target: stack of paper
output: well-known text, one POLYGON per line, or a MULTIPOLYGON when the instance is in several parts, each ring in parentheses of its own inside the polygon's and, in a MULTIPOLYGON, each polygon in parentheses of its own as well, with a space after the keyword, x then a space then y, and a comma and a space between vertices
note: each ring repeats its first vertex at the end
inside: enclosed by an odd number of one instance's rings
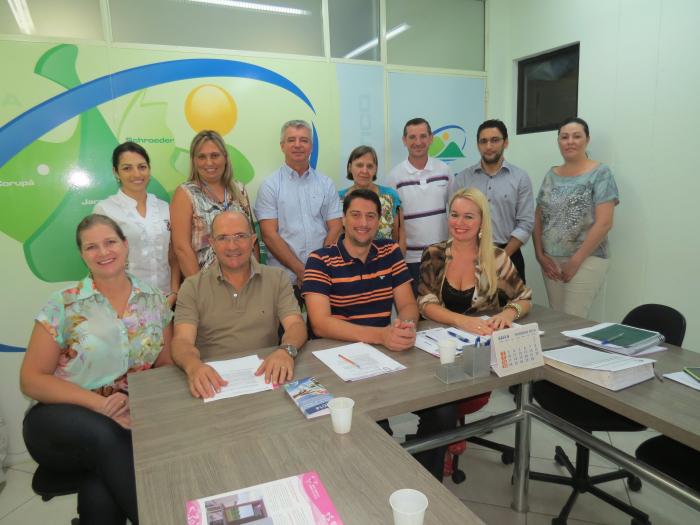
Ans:
POLYGON ((556 349, 543 352, 545 363, 548 365, 608 389, 616 391, 644 381, 654 377, 653 365, 654 360, 642 358, 636 358, 612 354, 578 345, 556 349))
POLYGON ((415 345, 416 347, 429 353, 434 356, 439 357, 438 341, 443 340, 452 340, 456 342, 457 346, 457 355, 461 354, 463 345, 474 345, 478 336, 481 344, 485 344, 490 340, 490 336, 480 336, 452 327, 448 328, 433 328, 417 332, 415 345))
POLYGON ((228 384, 212 397, 203 400, 206 402, 274 389, 273 383, 266 384, 264 375, 256 376, 255 373, 263 361, 256 355, 251 355, 242 358, 220 361, 207 362, 228 384))
POLYGON ((404 365, 390 358, 370 345, 363 343, 355 343, 324 350, 316 351, 312 353, 345 381, 355 381, 406 369, 404 365))
POLYGON ((657 332, 645 330, 616 323, 601 323, 594 326, 582 329, 560 332, 565 336, 604 350, 625 355, 641 355, 666 349, 657 345, 664 341, 664 337, 657 332))

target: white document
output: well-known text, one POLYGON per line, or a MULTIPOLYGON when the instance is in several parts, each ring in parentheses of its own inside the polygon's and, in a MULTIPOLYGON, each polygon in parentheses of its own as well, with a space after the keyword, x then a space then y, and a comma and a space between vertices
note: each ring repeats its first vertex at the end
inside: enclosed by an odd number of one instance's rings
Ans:
POLYGON ((228 384, 212 397, 204 399, 204 402, 216 401, 216 400, 235 397, 267 390, 273 390, 275 386, 271 383, 265 384, 265 375, 255 376, 255 373, 263 361, 256 354, 236 359, 219 361, 207 362, 228 384))
POLYGON ((355 381, 406 369, 404 365, 390 358, 380 351, 370 345, 363 343, 354 343, 329 349, 311 352, 321 361, 345 381, 355 381))
POLYGON ((578 345, 574 345, 568 347, 560 348, 543 352, 544 356, 572 366, 596 370, 615 371, 631 368, 649 363, 654 363, 655 361, 651 359, 630 357, 601 351, 578 345))
MULTIPOLYGON (((434 356, 439 357, 438 341, 443 340, 451 340, 456 342, 457 346, 457 355, 462 354, 462 347, 466 345, 473 345, 476 339, 476 336, 467 332, 452 327, 448 328, 434 328, 416 332, 416 347, 429 353, 434 356)), ((487 336, 484 340, 488 340, 487 336)))
POLYGON ((663 378, 664 377, 680 383, 684 385, 692 388, 696 390, 700 391, 700 383, 688 374, 682 371, 676 372, 664 374, 663 378))

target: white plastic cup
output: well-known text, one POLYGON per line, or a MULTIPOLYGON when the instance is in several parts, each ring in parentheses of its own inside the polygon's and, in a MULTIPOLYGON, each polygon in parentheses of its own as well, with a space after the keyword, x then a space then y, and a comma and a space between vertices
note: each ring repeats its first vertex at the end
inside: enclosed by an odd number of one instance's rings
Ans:
POLYGON ((423 525, 425 511, 428 506, 428 499, 422 492, 412 489, 400 489, 391 494, 389 501, 393 511, 394 525, 423 525))
POLYGON ((329 401, 328 405, 330 412, 333 429, 337 434, 344 434, 349 432, 351 428, 353 407, 355 403, 351 398, 343 397, 337 397, 329 401))
POLYGON ((438 345, 440 360, 440 364, 449 364, 454 362, 456 357, 457 347, 456 341, 449 339, 442 339, 438 341, 438 345))

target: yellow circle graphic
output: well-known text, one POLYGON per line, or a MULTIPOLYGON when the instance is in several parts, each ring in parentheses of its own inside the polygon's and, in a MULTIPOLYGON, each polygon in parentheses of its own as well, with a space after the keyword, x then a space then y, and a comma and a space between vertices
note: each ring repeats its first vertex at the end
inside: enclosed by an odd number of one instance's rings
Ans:
POLYGON ((214 130, 223 136, 232 130, 237 120, 237 106, 232 96, 225 90, 218 86, 210 84, 204 84, 192 90, 188 95, 185 102, 185 116, 192 129, 196 132, 206 129, 214 130))

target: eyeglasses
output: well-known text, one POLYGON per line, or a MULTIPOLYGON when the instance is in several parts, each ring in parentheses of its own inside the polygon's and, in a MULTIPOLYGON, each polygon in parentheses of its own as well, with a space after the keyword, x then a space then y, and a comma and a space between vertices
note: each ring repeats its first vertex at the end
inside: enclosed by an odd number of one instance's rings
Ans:
POLYGON ((235 233, 237 234, 225 235, 218 235, 214 237, 214 241, 218 243, 225 243, 232 242, 237 243, 241 242, 246 241, 252 237, 252 233, 235 233))
POLYGON ((478 142, 481 145, 486 145, 489 143, 493 145, 496 145, 500 143, 505 140, 501 137, 493 137, 489 139, 485 138, 479 139, 478 142))

